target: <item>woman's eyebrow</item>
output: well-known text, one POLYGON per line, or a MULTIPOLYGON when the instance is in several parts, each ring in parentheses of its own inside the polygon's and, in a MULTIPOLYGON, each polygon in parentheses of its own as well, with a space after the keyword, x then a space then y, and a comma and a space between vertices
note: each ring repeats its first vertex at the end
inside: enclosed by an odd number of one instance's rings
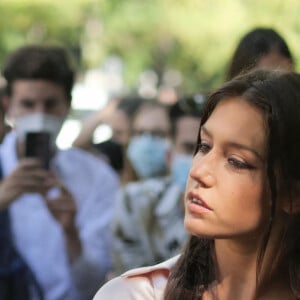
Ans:
MULTIPOLYGON (((253 148, 247 145, 232 141, 227 141, 226 144, 227 147, 229 147, 244 150, 248 151, 252 153, 258 158, 262 161, 264 161, 263 155, 261 154, 253 148)), ((210 138, 212 137, 212 135, 208 129, 204 126, 202 126, 201 128, 200 135, 201 133, 202 132, 210 138)))
POLYGON ((209 137, 212 137, 212 135, 207 128, 203 125, 202 127, 201 125, 200 136, 202 132, 209 137))
POLYGON ((246 145, 235 142, 230 142, 230 141, 226 143, 227 146, 233 148, 244 150, 248 151, 252 153, 259 159, 262 161, 264 161, 263 155, 262 155, 257 151, 251 147, 246 145))

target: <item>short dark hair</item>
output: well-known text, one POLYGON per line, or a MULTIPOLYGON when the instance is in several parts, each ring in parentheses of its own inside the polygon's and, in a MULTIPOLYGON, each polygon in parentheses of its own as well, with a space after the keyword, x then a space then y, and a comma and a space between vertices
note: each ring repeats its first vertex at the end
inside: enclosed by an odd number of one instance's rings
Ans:
POLYGON ((19 48, 10 55, 4 64, 3 70, 2 72, 7 82, 6 93, 11 96, 12 91, 12 85, 16 80, 39 79, 47 80, 59 84, 64 88, 67 97, 71 102, 71 93, 74 81, 74 72, 65 49, 58 46, 45 46, 32 45, 19 48))
POLYGON ((140 105, 144 103, 145 99, 141 97, 134 95, 127 95, 125 96, 120 98, 120 101, 117 106, 117 109, 123 111, 127 116, 130 120, 140 106, 140 105))
POLYGON ((171 106, 169 110, 169 115, 171 122, 172 136, 175 137, 177 126, 177 121, 183 117, 189 116, 190 117, 201 118, 203 111, 204 105, 206 100, 206 96, 201 94, 198 94, 194 95, 190 95, 182 96, 177 102, 172 105, 171 106))
POLYGON ((277 32, 271 28, 264 28, 258 27, 245 34, 241 39, 238 44, 235 50, 230 63, 227 74, 227 80, 228 80, 236 76, 242 72, 246 72, 250 70, 256 66, 259 59, 263 56, 272 52, 275 52, 290 60, 292 66, 293 64, 293 59, 291 53, 287 44, 283 37, 277 32))

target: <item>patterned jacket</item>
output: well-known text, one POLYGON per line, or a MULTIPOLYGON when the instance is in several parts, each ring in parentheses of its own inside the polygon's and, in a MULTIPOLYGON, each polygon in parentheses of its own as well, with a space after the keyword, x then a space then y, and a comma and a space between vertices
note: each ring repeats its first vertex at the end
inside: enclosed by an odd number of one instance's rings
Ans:
POLYGON ((118 275, 130 269, 159 263, 179 253, 187 237, 183 224, 183 194, 181 189, 176 183, 172 182, 171 177, 153 178, 138 182, 127 184, 122 191, 118 200, 117 209, 114 226, 114 234, 115 234, 113 259, 115 268, 114 275, 118 275))

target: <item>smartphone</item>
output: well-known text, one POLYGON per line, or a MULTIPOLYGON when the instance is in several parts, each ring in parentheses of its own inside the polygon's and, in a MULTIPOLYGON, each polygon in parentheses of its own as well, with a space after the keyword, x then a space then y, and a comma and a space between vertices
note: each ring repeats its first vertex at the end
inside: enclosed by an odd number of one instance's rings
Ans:
POLYGON ((42 163, 42 164, 45 169, 49 169, 49 165, 51 153, 50 144, 50 133, 46 132, 29 132, 26 134, 25 143, 25 157, 35 158, 39 159, 42 163))

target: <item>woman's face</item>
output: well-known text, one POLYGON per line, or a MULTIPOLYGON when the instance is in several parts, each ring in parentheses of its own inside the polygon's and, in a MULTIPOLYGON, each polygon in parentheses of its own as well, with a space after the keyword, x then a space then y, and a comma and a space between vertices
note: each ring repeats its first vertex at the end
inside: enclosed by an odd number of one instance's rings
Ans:
POLYGON ((209 118, 201 129, 201 143, 198 151, 193 160, 187 184, 185 198, 185 227, 192 234, 203 237, 224 238, 241 238, 250 237, 259 233, 264 229, 269 218, 269 210, 270 200, 268 182, 265 169, 266 153, 266 137, 264 121, 262 114, 259 110, 240 98, 230 98, 222 101, 218 104, 209 118))
POLYGON ((265 55, 264 55, 259 59, 256 67, 258 68, 269 69, 280 69, 288 71, 292 71, 293 70, 293 66, 291 60, 279 53, 274 51, 273 51, 269 53, 265 55))

